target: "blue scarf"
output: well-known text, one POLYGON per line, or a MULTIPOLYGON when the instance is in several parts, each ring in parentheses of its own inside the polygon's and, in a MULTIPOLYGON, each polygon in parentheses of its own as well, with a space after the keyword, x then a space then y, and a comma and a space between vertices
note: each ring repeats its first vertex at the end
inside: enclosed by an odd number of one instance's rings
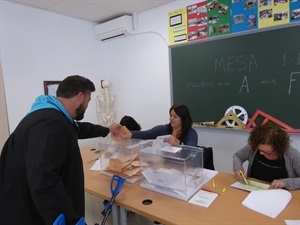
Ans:
POLYGON ((35 102, 33 104, 29 113, 28 114, 37 110, 48 108, 52 108, 62 112, 70 121, 73 125, 74 122, 72 118, 65 108, 64 107, 57 99, 56 97, 49 95, 42 95, 38 97, 37 97, 35 102))

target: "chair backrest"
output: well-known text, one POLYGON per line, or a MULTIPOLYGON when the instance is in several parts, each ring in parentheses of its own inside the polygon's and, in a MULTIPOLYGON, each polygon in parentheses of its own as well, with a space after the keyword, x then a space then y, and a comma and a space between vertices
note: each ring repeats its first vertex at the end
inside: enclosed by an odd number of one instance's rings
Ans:
POLYGON ((203 148, 203 168, 213 170, 215 170, 213 159, 213 151, 212 147, 199 146, 197 147, 203 148))

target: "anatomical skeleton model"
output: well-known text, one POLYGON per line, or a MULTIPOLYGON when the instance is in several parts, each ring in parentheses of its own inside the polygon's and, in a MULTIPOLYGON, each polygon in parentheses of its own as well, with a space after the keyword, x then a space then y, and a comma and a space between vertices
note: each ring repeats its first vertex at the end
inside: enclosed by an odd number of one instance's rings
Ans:
POLYGON ((115 122, 116 102, 116 96, 110 93, 109 90, 109 81, 103 80, 101 80, 101 87, 104 91, 100 95, 96 97, 97 115, 99 123, 104 126, 108 126, 115 122))

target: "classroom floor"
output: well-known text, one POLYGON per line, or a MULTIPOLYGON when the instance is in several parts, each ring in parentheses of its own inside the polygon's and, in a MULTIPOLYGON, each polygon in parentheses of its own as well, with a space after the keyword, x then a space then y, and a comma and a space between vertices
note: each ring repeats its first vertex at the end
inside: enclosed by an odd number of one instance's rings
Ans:
MULTIPOLYGON (((102 217, 101 213, 103 209, 103 200, 87 193, 85 195, 86 206, 85 204, 86 212, 86 224, 89 225, 95 225, 95 223, 101 224, 103 220, 103 215, 102 217)), ((133 214, 129 216, 128 220, 127 225, 153 225, 153 221, 146 218, 137 214, 133 214)), ((110 215, 105 225, 113 225, 112 219, 112 215, 110 215)))

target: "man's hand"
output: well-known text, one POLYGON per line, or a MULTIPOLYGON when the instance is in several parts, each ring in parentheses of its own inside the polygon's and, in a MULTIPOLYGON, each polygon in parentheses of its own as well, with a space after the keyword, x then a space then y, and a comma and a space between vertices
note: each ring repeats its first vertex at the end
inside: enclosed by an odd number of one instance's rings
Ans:
POLYGON ((132 135, 132 133, 125 127, 127 126, 121 126, 123 127, 119 130, 119 134, 122 138, 126 139, 130 139, 132 135))
POLYGON ((110 133, 114 135, 114 136, 118 136, 118 134, 120 130, 120 129, 123 127, 119 124, 114 123, 109 126, 110 133))

